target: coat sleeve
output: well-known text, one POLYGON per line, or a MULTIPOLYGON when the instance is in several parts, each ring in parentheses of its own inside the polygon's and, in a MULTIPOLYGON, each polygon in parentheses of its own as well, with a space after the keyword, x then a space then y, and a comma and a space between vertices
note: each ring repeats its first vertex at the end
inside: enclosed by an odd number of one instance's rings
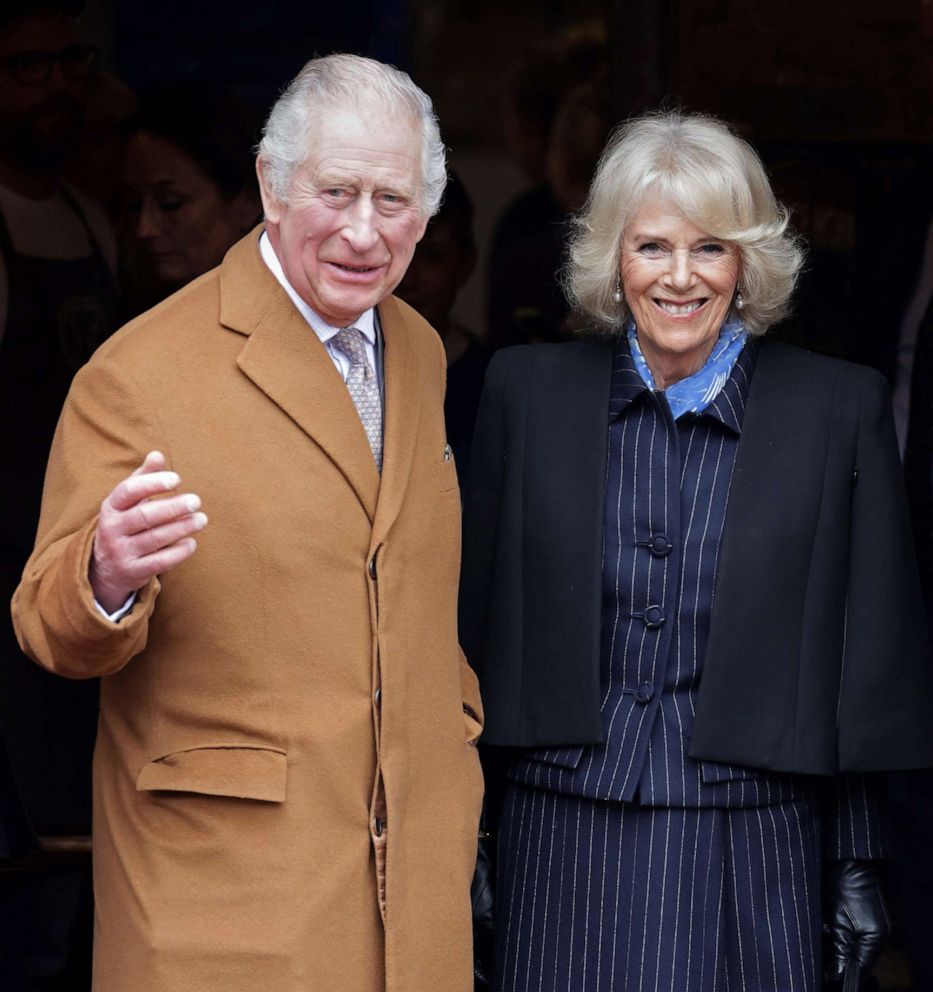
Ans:
POLYGON ((855 471, 853 475, 845 643, 837 716, 840 771, 920 767, 933 763, 933 677, 924 611, 910 530, 887 385, 878 374, 862 369, 855 471))
POLYGON ((100 504, 114 486, 139 466, 148 451, 158 448, 169 457, 165 442, 128 376, 103 359, 95 359, 77 374, 59 420, 47 469, 37 541, 12 602, 13 623, 22 649, 28 656, 49 670, 71 678, 88 678, 116 672, 145 647, 149 622, 160 587, 157 578, 141 589, 131 612, 118 623, 109 622, 95 607, 88 571, 100 504))

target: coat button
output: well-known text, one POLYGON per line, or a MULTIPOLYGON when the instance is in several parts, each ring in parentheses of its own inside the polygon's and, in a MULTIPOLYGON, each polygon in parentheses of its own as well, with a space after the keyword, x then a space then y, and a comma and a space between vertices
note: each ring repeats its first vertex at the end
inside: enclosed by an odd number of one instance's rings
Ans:
POLYGON ((649 542, 649 548, 652 554, 657 557, 665 557, 669 554, 673 547, 666 535, 661 532, 652 536, 649 542))
POLYGON ((381 687, 376 687, 374 694, 374 703, 377 708, 381 706, 381 687))
POLYGON ((370 559, 368 567, 369 574, 372 579, 376 581, 377 575, 376 555, 374 554, 372 558, 370 559))
POLYGON ((647 682, 638 685, 635 692, 635 699, 641 704, 646 704, 653 698, 655 690, 654 684, 647 682))
POLYGON ((381 837, 383 832, 384 826, 383 820, 379 816, 373 818, 373 832, 376 837, 381 837))
POLYGON ((654 629, 658 628, 664 623, 666 618, 661 607, 656 605, 652 605, 647 608, 642 615, 643 623, 650 629, 654 629))

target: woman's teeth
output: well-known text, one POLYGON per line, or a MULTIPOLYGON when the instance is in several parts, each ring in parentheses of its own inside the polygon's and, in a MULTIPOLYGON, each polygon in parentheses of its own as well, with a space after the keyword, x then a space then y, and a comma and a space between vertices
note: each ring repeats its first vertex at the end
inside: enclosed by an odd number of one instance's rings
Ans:
POLYGON ((655 301, 659 307, 672 315, 687 315, 696 311, 704 304, 705 300, 697 300, 682 304, 677 304, 664 300, 658 299, 655 301))

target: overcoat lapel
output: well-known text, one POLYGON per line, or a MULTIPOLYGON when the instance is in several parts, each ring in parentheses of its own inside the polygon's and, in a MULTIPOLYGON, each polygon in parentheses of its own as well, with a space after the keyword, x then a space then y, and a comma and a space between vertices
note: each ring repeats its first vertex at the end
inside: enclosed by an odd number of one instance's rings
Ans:
MULTIPOLYGON (((373 544, 380 542, 388 532, 400 511, 407 487, 418 434, 423 389, 418 355, 412 345, 405 320, 395 299, 391 297, 379 305, 378 309, 384 344, 385 418, 384 427, 383 467, 373 534, 373 544)), ((443 452, 437 452, 437 459, 442 458, 443 452)))
POLYGON ((371 522, 375 517, 380 481, 375 462, 352 398, 322 343, 311 329, 260 258, 257 230, 233 247, 224 260, 221 275, 221 324, 249 336, 238 358, 238 367, 326 453, 350 483, 371 522))

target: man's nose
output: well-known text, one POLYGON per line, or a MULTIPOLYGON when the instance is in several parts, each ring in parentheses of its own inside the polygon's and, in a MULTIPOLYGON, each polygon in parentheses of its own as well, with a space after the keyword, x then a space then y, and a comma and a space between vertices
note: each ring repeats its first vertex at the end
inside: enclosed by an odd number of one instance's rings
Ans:
POLYGON ((373 247, 378 239, 378 234, 376 230, 374 204, 369 196, 358 196, 353 204, 347 208, 346 219, 343 235, 354 250, 363 253, 373 247))

